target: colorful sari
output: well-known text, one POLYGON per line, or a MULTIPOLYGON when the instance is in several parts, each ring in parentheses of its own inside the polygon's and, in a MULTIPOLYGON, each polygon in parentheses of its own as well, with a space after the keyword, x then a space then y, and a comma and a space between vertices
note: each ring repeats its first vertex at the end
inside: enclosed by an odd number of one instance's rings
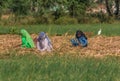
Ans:
POLYGON ((33 41, 31 37, 28 32, 24 29, 21 29, 21 35, 22 47, 30 48, 34 48, 35 46, 33 41))

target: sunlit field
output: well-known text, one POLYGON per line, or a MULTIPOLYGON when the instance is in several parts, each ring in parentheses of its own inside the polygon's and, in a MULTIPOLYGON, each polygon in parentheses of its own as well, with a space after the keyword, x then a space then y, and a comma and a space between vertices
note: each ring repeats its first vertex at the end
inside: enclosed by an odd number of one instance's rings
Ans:
MULTIPOLYGON (((1 54, 1 51, 0 54, 0 81, 120 81, 120 57, 115 54, 111 55, 106 55, 100 56, 96 54, 97 57, 93 56, 88 56, 91 54, 83 55, 79 53, 81 52, 74 54, 65 53, 61 55, 60 52, 62 51, 57 51, 57 50, 51 54, 49 53, 44 55, 40 55, 41 53, 38 54, 33 52, 30 53, 18 54, 17 50, 22 51, 18 49, 14 50, 14 49, 11 50, 1 54)), ((20 39, 19 38, 19 35, 20 29, 24 28, 25 29, 31 34, 37 34, 42 31, 45 31, 49 36, 53 37, 53 36, 57 37, 58 36, 65 37, 66 32, 68 36, 70 35, 74 35, 76 30, 80 29, 81 30, 87 33, 91 33, 91 37, 87 37, 89 38, 91 42, 90 44, 86 50, 90 50, 89 46, 93 46, 92 41, 92 40, 97 39, 98 41, 99 37, 96 37, 98 32, 100 28, 102 29, 102 33, 101 34, 100 39, 103 39, 102 44, 96 42, 96 46, 101 45, 103 44, 104 40, 109 44, 109 38, 112 41, 111 46, 106 46, 110 48, 110 51, 113 47, 119 49, 119 47, 116 47, 112 46, 113 41, 115 45, 118 41, 120 34, 120 24, 78 24, 76 25, 34 25, 14 26, 0 26, 0 34, 4 36, 4 35, 9 36, 8 40, 5 40, 9 42, 11 37, 13 36, 12 40, 16 35, 16 40, 20 39), (117 42, 115 43, 115 42, 112 37, 114 37, 117 42)), ((67 45, 66 43, 65 41, 65 45, 67 45)), ((82 49, 83 51, 86 49, 82 49)), ((17 40, 16 43, 18 43, 17 40)), ((66 50, 69 51, 69 49, 66 50)))

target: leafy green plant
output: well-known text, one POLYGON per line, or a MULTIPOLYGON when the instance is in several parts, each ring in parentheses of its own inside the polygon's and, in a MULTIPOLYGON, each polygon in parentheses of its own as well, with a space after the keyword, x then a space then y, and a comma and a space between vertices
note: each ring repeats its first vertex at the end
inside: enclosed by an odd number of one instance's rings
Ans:
POLYGON ((11 27, 9 30, 9 34, 19 34, 19 32, 17 28, 15 27, 11 27))

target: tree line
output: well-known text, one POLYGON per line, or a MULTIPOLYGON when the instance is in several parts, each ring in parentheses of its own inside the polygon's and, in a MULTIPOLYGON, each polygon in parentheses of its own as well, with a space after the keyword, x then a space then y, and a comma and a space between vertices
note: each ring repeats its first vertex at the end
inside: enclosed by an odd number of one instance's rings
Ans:
POLYGON ((14 22, 19 21, 22 19, 26 19, 26 18, 33 23, 58 23, 58 24, 63 22, 70 23, 78 23, 82 22, 85 23, 89 22, 89 19, 95 19, 95 22, 99 21, 102 22, 109 20, 109 18, 114 18, 112 17, 119 18, 120 5, 120 1, 118 0, 96 0, 96 3, 95 0, 0 0, 0 17, 5 14, 12 14, 12 18, 14 18, 14 22), (100 13, 102 12, 92 14, 90 13, 86 13, 86 10, 89 8, 93 8, 91 7, 96 5, 97 4, 103 4, 107 7, 106 8, 107 13, 106 14, 100 13), (115 10, 116 11, 112 12, 113 4, 115 10), (32 22, 32 18, 33 20, 35 22, 32 22), (29 15, 29 19, 28 17, 29 15))

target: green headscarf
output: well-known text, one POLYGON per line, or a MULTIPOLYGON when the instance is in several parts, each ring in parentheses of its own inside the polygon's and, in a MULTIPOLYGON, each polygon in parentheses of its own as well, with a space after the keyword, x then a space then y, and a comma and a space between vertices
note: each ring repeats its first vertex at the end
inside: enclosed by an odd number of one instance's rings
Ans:
POLYGON ((20 33, 21 32, 22 47, 32 48, 35 47, 34 43, 31 37, 28 32, 24 29, 21 29, 20 33))

